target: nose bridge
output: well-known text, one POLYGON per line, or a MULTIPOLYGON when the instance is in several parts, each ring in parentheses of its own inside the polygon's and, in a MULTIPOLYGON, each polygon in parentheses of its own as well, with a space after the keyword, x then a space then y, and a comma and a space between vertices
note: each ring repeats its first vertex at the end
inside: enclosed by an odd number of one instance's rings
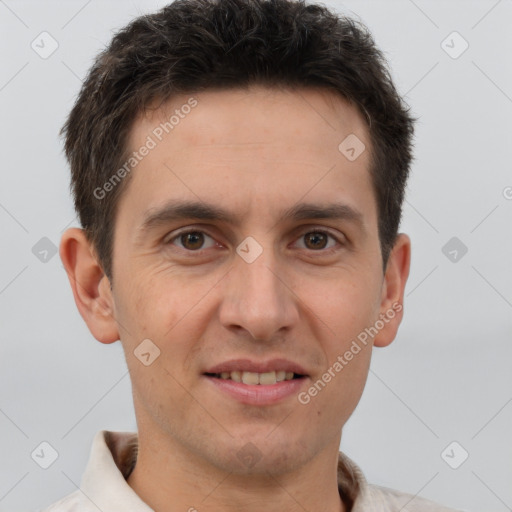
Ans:
POLYGON ((260 253, 256 240, 245 240, 237 249, 237 257, 234 263, 234 267, 228 274, 228 280, 226 291, 221 309, 221 320, 225 327, 239 326, 250 332, 254 338, 263 340, 271 337, 276 332, 284 327, 288 327, 298 318, 293 294, 286 284, 285 276, 280 276, 279 265, 272 249, 260 247, 260 253))

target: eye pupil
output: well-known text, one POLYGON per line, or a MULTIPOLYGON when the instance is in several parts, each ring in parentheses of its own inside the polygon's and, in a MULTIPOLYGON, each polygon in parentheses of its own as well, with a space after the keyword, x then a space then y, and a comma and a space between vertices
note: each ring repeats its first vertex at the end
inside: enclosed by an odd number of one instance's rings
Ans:
MULTIPOLYGON (((190 251, 190 252, 195 251, 201 252, 201 249, 205 242, 205 234, 201 231, 188 231, 181 234, 175 239, 179 239, 183 249, 190 251)), ((326 248, 331 235, 322 231, 310 231, 302 235, 306 246, 309 249, 321 250, 326 248)))
POLYGON ((305 235, 306 240, 309 242, 309 241, 313 241, 313 248, 324 248, 327 240, 327 238, 325 234, 317 232, 312 232, 314 233, 309 233, 305 235), (323 239, 323 244, 318 245, 317 243, 319 239, 323 239))
POLYGON ((203 243, 203 237, 202 233, 198 232, 191 232, 181 235, 181 241, 184 247, 185 247, 189 249, 197 249, 201 247, 203 243), (188 242, 192 242, 192 248, 191 246, 187 246, 188 242), (199 243, 197 243, 198 241, 199 239, 199 243))

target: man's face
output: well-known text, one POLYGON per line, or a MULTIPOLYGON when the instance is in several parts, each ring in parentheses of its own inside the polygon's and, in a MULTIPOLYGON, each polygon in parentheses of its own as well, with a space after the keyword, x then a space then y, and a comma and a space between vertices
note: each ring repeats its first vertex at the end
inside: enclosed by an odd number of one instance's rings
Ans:
MULTIPOLYGON (((184 95, 135 122, 129 143, 132 152, 147 144, 149 135, 156 144, 132 171, 131 181, 121 199, 116 219, 113 255, 113 291, 114 313, 131 376, 139 434, 156 438, 216 466, 233 472, 286 471, 339 444, 341 429, 359 401, 366 380, 371 354, 371 342, 364 346, 320 391, 307 402, 305 394, 350 348, 357 336, 380 317, 383 281, 375 199, 368 170, 370 141, 364 121, 354 107, 329 93, 310 90, 292 92, 255 88, 248 91, 212 91, 193 95, 198 102, 160 142, 154 131, 190 98, 184 95), (233 220, 165 217, 143 228, 145 220, 158 211, 184 201, 206 204, 232 212, 233 220), (247 386, 228 371, 229 381, 214 375, 225 362, 236 371, 261 368, 264 382, 273 382, 273 373, 299 366, 302 377, 288 381, 247 386), (320 208, 342 204, 359 213, 361 217, 314 218, 311 213, 302 218, 280 216, 303 203, 320 208), (353 162, 337 146, 354 133, 367 147, 353 162), (133 352, 148 338, 161 352, 147 367, 133 352), (247 450, 258 463, 254 466, 244 463, 247 450)), ((260 377, 241 374, 247 383, 260 377)))

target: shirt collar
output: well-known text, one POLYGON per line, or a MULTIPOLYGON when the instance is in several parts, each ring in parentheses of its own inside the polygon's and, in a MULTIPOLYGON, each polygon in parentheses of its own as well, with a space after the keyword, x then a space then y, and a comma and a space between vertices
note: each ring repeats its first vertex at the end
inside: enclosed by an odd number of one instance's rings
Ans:
MULTIPOLYGON (((85 501, 101 510, 107 510, 111 512, 125 512, 129 510, 135 512, 154 512, 133 490, 126 481, 136 462, 138 446, 138 434, 134 432, 118 432, 102 430, 97 432, 93 440, 90 456, 82 479, 80 489, 85 501)), ((338 461, 338 489, 343 501, 347 503, 351 512, 364 512, 363 508, 371 500, 367 482, 360 468, 344 453, 339 452, 338 461)))
POLYGON ((134 432, 117 432, 102 430, 97 432, 93 440, 89 460, 82 478, 80 488, 84 496, 84 500, 93 504, 100 510, 112 512, 154 512, 133 490, 126 481, 136 459, 136 453, 138 445, 138 435, 134 432))

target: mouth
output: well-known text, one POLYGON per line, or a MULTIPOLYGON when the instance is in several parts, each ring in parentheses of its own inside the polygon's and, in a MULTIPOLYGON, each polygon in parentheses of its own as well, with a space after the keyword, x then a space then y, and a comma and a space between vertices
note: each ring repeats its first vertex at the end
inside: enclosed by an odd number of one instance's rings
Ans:
POLYGON ((265 362, 257 362, 245 359, 239 359, 226 362, 208 369, 203 375, 210 384, 225 397, 233 398, 240 403, 259 406, 276 404, 300 392, 309 377, 301 366, 285 359, 276 359, 265 362))
POLYGON ((218 373, 205 373, 206 376, 218 379, 229 380, 247 385, 258 385, 262 386, 275 385, 276 383, 304 378, 306 376, 296 373, 283 370, 272 371, 260 373, 247 371, 233 370, 235 371, 226 371, 218 373))

